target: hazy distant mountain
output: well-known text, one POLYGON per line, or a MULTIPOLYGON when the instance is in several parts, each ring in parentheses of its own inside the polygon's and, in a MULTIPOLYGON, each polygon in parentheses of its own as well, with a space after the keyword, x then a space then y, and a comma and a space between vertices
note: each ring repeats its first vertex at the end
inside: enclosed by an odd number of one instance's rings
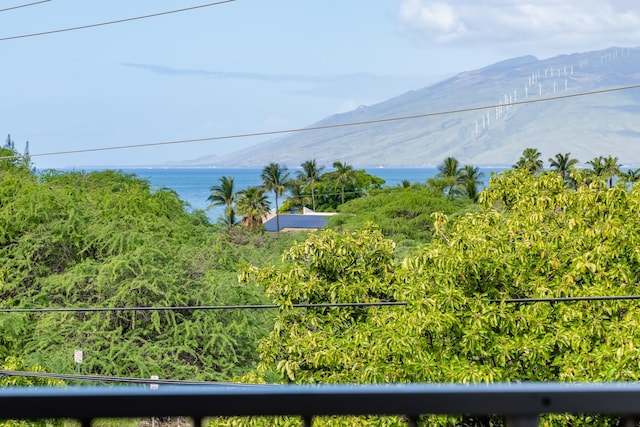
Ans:
POLYGON ((260 167, 274 161, 294 168, 307 159, 316 159, 320 165, 330 166, 336 159, 360 167, 429 167, 437 165, 447 156, 454 156, 464 164, 480 166, 513 165, 527 146, 541 150, 544 161, 558 153, 569 152, 583 163, 599 155, 616 155, 624 165, 640 164, 640 88, 519 105, 513 102, 533 101, 556 96, 566 96, 640 83, 640 48, 612 48, 606 50, 560 56, 543 60, 528 56, 508 60, 474 71, 464 72, 434 85, 406 93, 374 105, 360 107, 348 113, 334 115, 315 123, 311 127, 363 122, 491 106, 472 111, 436 115, 425 117, 301 132, 282 137, 224 156, 207 156, 187 163, 192 166, 260 167))

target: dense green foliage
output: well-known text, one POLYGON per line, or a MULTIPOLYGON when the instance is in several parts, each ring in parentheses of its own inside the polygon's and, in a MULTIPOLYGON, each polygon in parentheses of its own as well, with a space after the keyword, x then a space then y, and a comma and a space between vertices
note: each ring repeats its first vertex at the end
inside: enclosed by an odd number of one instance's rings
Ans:
MULTIPOLYGON (((281 307, 270 337, 261 343, 261 361, 258 372, 265 380, 276 376, 280 382, 313 383, 361 383, 539 381, 636 381, 640 354, 640 313, 630 301, 591 301, 551 304, 547 302, 526 304, 494 303, 490 299, 578 296, 635 295, 640 271, 640 187, 608 189, 603 180, 580 185, 576 191, 566 188, 563 178, 555 172, 533 175, 529 169, 521 168, 492 177, 490 188, 481 195, 483 211, 469 213, 453 221, 443 214, 434 214, 436 239, 399 263, 394 261, 393 244, 374 228, 351 233, 323 232, 290 249, 279 267, 253 270, 249 276, 262 284, 281 307), (407 307, 311 309, 293 309, 290 304, 306 302, 362 302, 379 300, 407 301, 407 307)), ((605 420, 573 419, 573 425, 605 425, 605 420)), ((428 419, 435 424, 450 425, 454 420, 428 419)), ((401 424, 398 419, 375 420, 379 423, 401 424)), ((557 425, 566 425, 568 421, 562 418, 557 425)))
POLYGON ((321 180, 315 184, 317 209, 323 211, 334 211, 340 205, 348 201, 366 196, 372 191, 381 188, 385 180, 367 173, 363 170, 349 169, 347 165, 342 164, 343 169, 339 170, 330 171, 323 174, 321 180))
POLYGON ((442 212, 449 215, 456 215, 466 211, 475 209, 468 199, 460 198, 452 199, 426 186, 415 185, 411 187, 388 187, 373 192, 366 197, 352 200, 339 207, 339 214, 330 218, 328 223, 330 227, 338 227, 348 230, 357 230, 365 228, 372 223, 377 225, 384 235, 394 240, 401 249, 399 256, 406 255, 405 250, 430 241, 433 234, 433 212, 442 212))
MULTIPOLYGON (((37 386, 64 386, 64 382, 60 380, 54 379, 31 377, 15 376, 6 376, 2 375, 0 378, 0 387, 14 387, 37 386)), ((31 427, 36 426, 40 427, 63 426, 65 421, 59 420, 41 420, 37 421, 33 420, 28 421, 16 420, 10 420, 6 421, 0 421, 0 427, 31 427)), ((0 369, 7 371, 26 371, 38 373, 44 372, 41 366, 25 366, 22 361, 14 357, 9 357, 0 364, 0 369)))
POLYGON ((381 188, 386 181, 368 173, 362 169, 355 169, 352 165, 338 161, 333 163, 333 170, 322 173, 324 166, 319 166, 315 160, 304 161, 301 165, 302 170, 296 174, 297 178, 288 181, 288 189, 291 196, 283 203, 282 211, 297 211, 305 207, 313 210, 324 211, 334 211, 340 206, 350 201, 368 196, 373 191, 381 188))
POLYGON ((457 196, 461 196, 467 198, 474 203, 477 202, 479 194, 482 188, 484 174, 480 172, 479 168, 471 165, 466 165, 461 168, 459 167, 460 163, 455 157, 447 157, 438 167, 438 172, 435 177, 428 179, 427 183, 434 191, 445 194, 450 198, 457 196))
MULTIPOLYGON (((32 174, 27 167, 6 163, 0 173, 0 306, 4 308, 180 306, 247 304, 265 302, 263 293, 258 287, 237 283, 238 264, 249 262, 261 265, 289 246, 295 237, 286 235, 272 238, 239 230, 216 232, 202 212, 186 213, 183 202, 170 190, 151 191, 148 182, 131 175, 113 171, 32 174)), ((245 372, 257 361, 256 342, 270 329, 271 316, 268 312, 234 311, 120 311, 89 313, 16 313, 0 315, 0 360, 10 356, 20 356, 26 365, 39 365, 52 372, 74 372, 73 350, 84 350, 83 373, 147 377, 153 374, 165 378, 223 380, 245 372)))
MULTIPOLYGON (((0 162, 0 308, 180 306, 250 304, 276 301, 279 311, 122 311, 91 313, 16 313, 0 315, 0 364, 10 368, 73 372, 73 349, 84 350, 83 373, 148 377, 225 380, 245 374, 245 380, 290 383, 357 383, 547 381, 636 381, 640 355, 640 314, 631 301, 594 301, 512 304, 506 298, 636 295, 640 270, 640 185, 631 186, 636 172, 620 173, 616 157, 598 158, 588 163, 593 169, 576 170, 568 153, 555 158, 552 171, 541 172, 538 150, 527 149, 515 169, 492 177, 489 188, 478 194, 460 197, 462 185, 438 188, 418 185, 379 189, 382 180, 343 165, 344 181, 335 170, 301 184, 315 190, 315 203, 331 210, 339 205, 340 214, 330 220, 331 229, 306 235, 258 233, 260 216, 268 207, 263 189, 255 187, 236 193, 212 186, 211 202, 237 208, 248 227, 214 227, 201 212, 187 213, 182 203, 171 190, 152 191, 147 181, 116 171, 33 174, 22 157, 0 162), (347 303, 403 300, 406 306, 293 309, 295 303, 347 303), (243 280, 237 280, 240 265, 246 264, 243 280)), ((399 418, 343 420, 343 424, 403 425, 399 418)), ((422 421, 431 425, 466 425, 467 420, 429 417, 422 421)), ((571 419, 572 425, 606 425, 607 419, 571 419)), ((474 167, 456 168, 455 177, 478 175, 474 167)), ((549 424, 567 425, 567 418, 548 418, 549 424)), ((270 424, 275 420, 243 420, 239 423, 270 424)), ((319 425, 340 422, 321 418, 319 425)))

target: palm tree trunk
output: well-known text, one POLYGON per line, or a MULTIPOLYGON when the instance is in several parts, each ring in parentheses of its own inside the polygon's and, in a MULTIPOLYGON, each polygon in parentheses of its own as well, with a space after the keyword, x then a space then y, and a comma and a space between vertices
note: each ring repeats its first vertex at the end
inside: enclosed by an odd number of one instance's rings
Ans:
POLYGON ((232 203, 228 203, 226 208, 226 212, 227 220, 229 228, 233 227, 235 218, 233 207, 232 203))
POLYGON ((276 214, 276 218, 277 232, 281 231, 280 230, 279 215, 278 199, 278 195, 277 192, 275 192, 275 196, 276 214))

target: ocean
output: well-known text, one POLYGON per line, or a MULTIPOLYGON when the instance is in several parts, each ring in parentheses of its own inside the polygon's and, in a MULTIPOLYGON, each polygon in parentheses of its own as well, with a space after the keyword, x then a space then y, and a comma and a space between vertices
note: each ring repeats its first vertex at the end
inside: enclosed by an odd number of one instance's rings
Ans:
MULTIPOLYGON (((260 178, 261 169, 223 168, 121 168, 123 172, 135 174, 141 178, 148 180, 154 190, 165 187, 174 190, 183 201, 187 202, 190 211, 198 209, 205 210, 209 218, 214 222, 222 215, 223 211, 222 207, 214 207, 207 209, 209 205, 208 198, 211 186, 218 185, 220 177, 229 176, 234 177, 234 183, 237 190, 245 189, 250 186, 258 185, 262 182, 260 178)), ((430 178, 434 177, 439 171, 435 168, 375 168, 365 170, 369 174, 385 179, 385 186, 395 186, 406 180, 412 183, 424 183, 430 178)), ((489 179, 491 172, 498 171, 497 169, 481 169, 484 174, 485 186, 489 179)), ((289 172, 293 177, 298 169, 290 169, 289 172)))

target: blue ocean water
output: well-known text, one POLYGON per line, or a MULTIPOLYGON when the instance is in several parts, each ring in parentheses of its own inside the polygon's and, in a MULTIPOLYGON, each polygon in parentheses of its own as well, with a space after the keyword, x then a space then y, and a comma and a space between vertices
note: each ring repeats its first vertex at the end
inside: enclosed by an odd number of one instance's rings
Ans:
MULTIPOLYGON (((129 169, 123 168, 124 172, 135 174, 141 178, 148 180, 154 189, 165 187, 174 190, 182 200, 188 203, 190 210, 201 209, 206 211, 208 217, 215 222, 223 212, 222 207, 214 207, 207 209, 209 205, 207 198, 209 196, 211 187, 219 184, 219 179, 224 176, 230 176, 234 178, 235 187, 239 190, 262 183, 260 177, 261 169, 223 168, 141 168, 129 169)), ((412 183, 423 183, 437 174, 438 170, 434 168, 376 168, 365 170, 370 174, 385 179, 385 186, 395 186, 406 180, 412 183)), ((488 181, 491 173, 498 169, 480 169, 484 174, 485 186, 488 181)), ((296 169, 290 169, 291 175, 295 175, 296 169)))

